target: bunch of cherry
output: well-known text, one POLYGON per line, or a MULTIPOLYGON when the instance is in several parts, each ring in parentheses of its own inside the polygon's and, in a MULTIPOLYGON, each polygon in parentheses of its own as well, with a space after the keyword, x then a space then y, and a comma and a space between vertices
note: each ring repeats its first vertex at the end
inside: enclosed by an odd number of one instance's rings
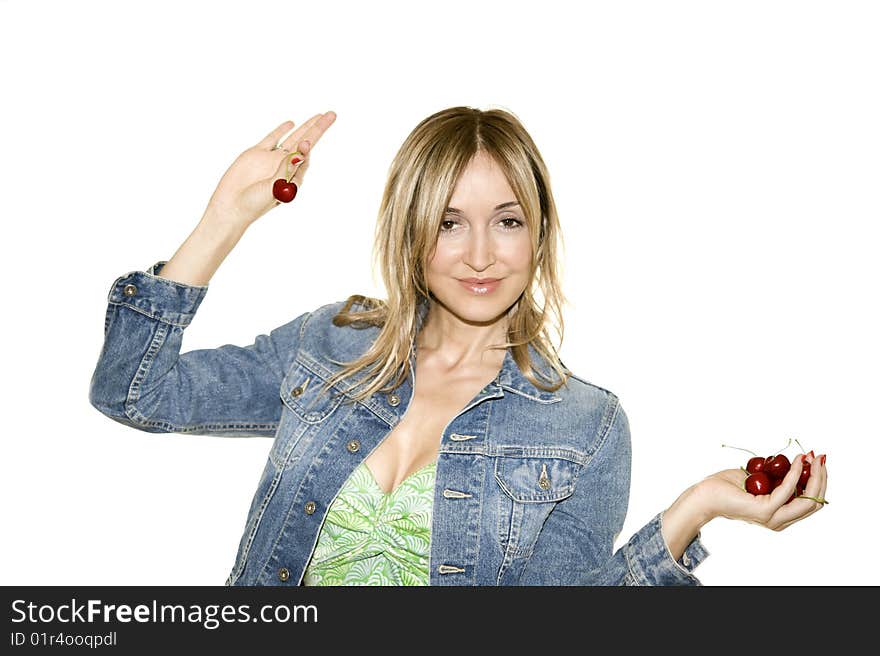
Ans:
MULTIPOLYGON (((783 453, 777 453, 766 457, 760 456, 751 451, 737 447, 730 447, 725 443, 725 447, 734 448, 752 453, 753 457, 748 460, 744 469, 748 474, 743 484, 745 491, 755 495, 767 495, 779 486, 791 467, 791 461, 783 453)), ((796 498, 806 498, 825 503, 829 503, 825 500, 820 500, 804 494, 806 485, 810 475, 811 463, 803 459, 803 468, 796 485, 796 490, 786 503, 796 498)), ((810 455, 814 455, 811 450, 810 455)))

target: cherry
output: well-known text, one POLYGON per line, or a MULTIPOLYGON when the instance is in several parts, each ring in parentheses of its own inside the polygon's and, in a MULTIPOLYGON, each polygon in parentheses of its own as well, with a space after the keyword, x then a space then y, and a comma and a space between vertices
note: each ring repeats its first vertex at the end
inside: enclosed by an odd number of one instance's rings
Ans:
POLYGON ((755 495, 760 495, 769 494, 772 490, 770 477, 766 473, 759 471, 760 472, 751 473, 745 480, 744 486, 746 491, 755 495))
POLYGON ((298 189, 296 185, 293 181, 288 181, 283 178, 278 178, 273 185, 273 195, 278 201, 286 203, 290 202, 295 198, 298 189))
POLYGON ((763 471, 773 478, 782 479, 786 475, 790 468, 791 464, 787 457, 782 454, 777 454, 766 458, 762 471, 763 471))
POLYGON ((766 458, 760 456, 756 456, 749 459, 746 467, 746 471, 750 473, 754 473, 764 470, 766 458))

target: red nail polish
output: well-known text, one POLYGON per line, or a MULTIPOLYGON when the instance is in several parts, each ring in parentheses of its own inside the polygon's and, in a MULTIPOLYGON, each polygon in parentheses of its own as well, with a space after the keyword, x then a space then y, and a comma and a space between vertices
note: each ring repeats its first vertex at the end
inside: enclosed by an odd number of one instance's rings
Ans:
POLYGON ((303 160, 299 157, 295 157, 291 160, 291 164, 296 164, 303 160))
POLYGON ((809 455, 812 457, 810 458, 815 458, 815 455, 812 449, 809 453, 809 455))
POLYGON ((826 454, 823 454, 821 457, 821 463, 824 467, 826 459, 826 454))

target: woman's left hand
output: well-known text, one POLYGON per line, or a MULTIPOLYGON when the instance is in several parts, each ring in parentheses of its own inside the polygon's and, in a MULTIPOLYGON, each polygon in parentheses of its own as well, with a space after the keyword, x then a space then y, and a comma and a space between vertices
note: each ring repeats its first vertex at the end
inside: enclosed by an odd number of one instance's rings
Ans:
POLYGON ((706 478, 696 486, 708 508, 710 517, 720 516, 761 525, 776 531, 780 531, 818 511, 826 504, 825 495, 827 484, 827 474, 824 455, 799 454, 794 459, 788 472, 782 481, 770 494, 754 495, 744 490, 744 482, 749 473, 742 469, 723 470, 706 478), (796 490, 796 485, 802 471, 804 460, 810 463, 810 474, 802 496, 789 500, 796 490))

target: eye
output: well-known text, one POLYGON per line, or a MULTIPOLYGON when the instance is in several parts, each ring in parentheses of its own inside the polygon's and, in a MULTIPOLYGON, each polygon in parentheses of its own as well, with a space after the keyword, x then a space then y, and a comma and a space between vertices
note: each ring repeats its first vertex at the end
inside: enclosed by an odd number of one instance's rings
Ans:
POLYGON ((512 230, 517 228, 523 225, 522 221, 515 217, 512 216, 501 219, 500 223, 504 224, 506 222, 513 222, 513 225, 505 225, 505 229, 512 230))
POLYGON ((456 221, 449 219, 443 219, 440 223, 440 232, 448 232, 452 230, 452 228, 444 229, 444 224, 451 224, 454 226, 456 223, 456 221))

